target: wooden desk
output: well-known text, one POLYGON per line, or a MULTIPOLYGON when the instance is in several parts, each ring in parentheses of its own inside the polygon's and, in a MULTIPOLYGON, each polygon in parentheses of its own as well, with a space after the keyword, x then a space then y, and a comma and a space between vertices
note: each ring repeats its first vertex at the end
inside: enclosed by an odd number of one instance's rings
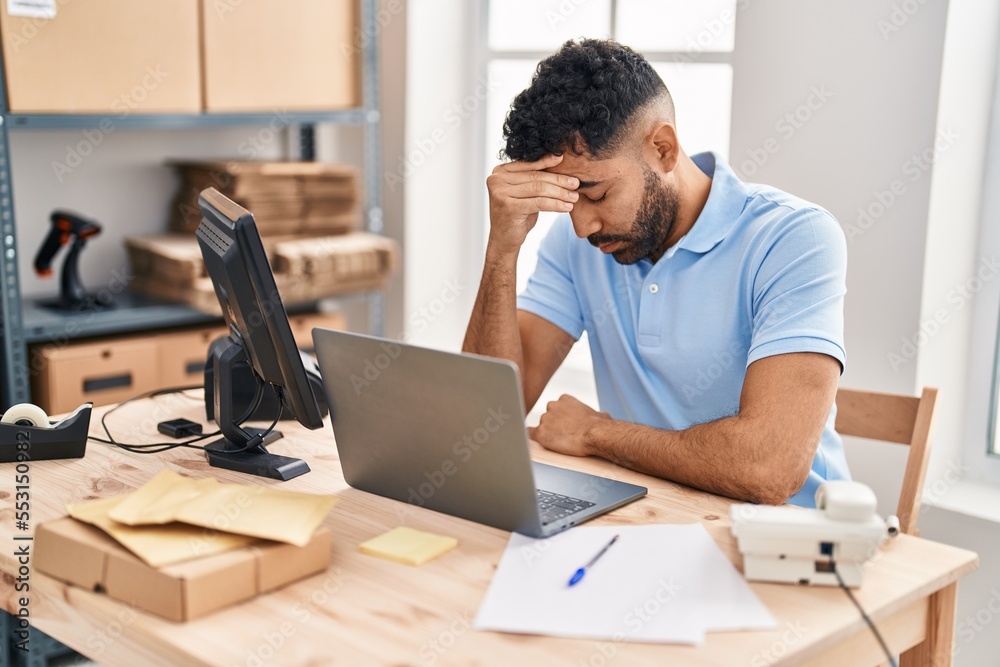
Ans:
MULTIPOLYGON (((98 594, 63 584, 36 572, 31 573, 30 612, 33 625, 103 665, 133 667, 151 665, 453 665, 688 665, 721 667, 779 665, 864 666, 884 661, 871 632, 841 589, 753 583, 754 590, 779 620, 777 631, 711 633, 702 647, 573 640, 475 631, 470 627, 507 541, 508 533, 351 489, 344 483, 330 427, 311 432, 284 422, 285 439, 271 447, 272 452, 306 458, 313 472, 283 484, 208 467, 201 452, 182 449, 155 455, 137 455, 91 441, 84 460, 31 462, 31 526, 64 515, 67 502, 115 495, 135 489, 165 467, 193 477, 214 476, 226 482, 275 484, 290 490, 337 494, 341 500, 325 521, 335 534, 330 570, 273 593, 183 625, 165 621, 98 594), (359 554, 357 544, 400 524, 459 538, 459 548, 417 569, 359 554)), ((903 664, 950 666, 955 617, 956 580, 978 566, 975 553, 903 535, 878 555, 857 595, 895 652, 912 647, 903 664)), ((598 524, 701 522, 738 567, 740 560, 727 518, 730 501, 625 470, 604 461, 563 457, 534 446, 536 459, 648 486, 650 496, 594 521, 598 524)), ((129 442, 157 439, 156 422, 180 416, 203 421, 200 402, 174 395, 128 405, 108 419, 117 439, 129 442)), ((16 612, 18 595, 13 590, 14 463, 0 466, 0 564, 7 611, 16 612)), ((92 433, 99 434, 99 410, 95 411, 92 433)))

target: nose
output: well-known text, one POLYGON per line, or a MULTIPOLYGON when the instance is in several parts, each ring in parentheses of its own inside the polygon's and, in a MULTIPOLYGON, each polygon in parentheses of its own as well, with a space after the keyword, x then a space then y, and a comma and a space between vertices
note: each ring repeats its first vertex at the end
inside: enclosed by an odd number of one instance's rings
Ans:
POLYGON ((602 225, 597 215, 589 211, 578 210, 580 207, 578 203, 570 214, 576 235, 580 238, 586 238, 602 229, 602 225))

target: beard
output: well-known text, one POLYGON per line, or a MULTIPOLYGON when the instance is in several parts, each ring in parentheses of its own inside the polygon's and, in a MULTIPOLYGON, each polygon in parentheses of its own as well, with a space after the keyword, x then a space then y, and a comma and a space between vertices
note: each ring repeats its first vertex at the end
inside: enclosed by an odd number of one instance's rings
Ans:
POLYGON ((620 264, 631 265, 660 251, 673 229, 679 204, 679 197, 676 189, 663 185, 657 175, 649 167, 644 167, 643 195, 629 234, 606 235, 596 234, 588 236, 588 241, 595 247, 609 243, 622 242, 622 247, 612 253, 613 258, 620 264))

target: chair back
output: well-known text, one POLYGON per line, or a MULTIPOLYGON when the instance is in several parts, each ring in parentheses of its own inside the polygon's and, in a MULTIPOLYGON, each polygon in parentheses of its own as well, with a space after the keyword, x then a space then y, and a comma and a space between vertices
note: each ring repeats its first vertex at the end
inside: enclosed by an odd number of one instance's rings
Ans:
POLYGON ((842 388, 838 389, 836 400, 837 407, 836 430, 842 435, 878 440, 909 446, 909 453, 897 510, 901 532, 912 535, 918 535, 917 523, 931 445, 930 438, 938 389, 925 387, 920 397, 870 392, 842 388))

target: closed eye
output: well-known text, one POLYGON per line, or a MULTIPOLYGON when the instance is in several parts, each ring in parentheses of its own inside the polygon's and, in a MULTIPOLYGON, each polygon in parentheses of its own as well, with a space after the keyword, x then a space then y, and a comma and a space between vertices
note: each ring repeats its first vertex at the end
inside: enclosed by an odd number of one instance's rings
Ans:
POLYGON ((598 199, 594 199, 589 197, 587 198, 590 202, 595 203, 599 203, 603 202, 606 198, 607 196, 607 192, 598 199))

